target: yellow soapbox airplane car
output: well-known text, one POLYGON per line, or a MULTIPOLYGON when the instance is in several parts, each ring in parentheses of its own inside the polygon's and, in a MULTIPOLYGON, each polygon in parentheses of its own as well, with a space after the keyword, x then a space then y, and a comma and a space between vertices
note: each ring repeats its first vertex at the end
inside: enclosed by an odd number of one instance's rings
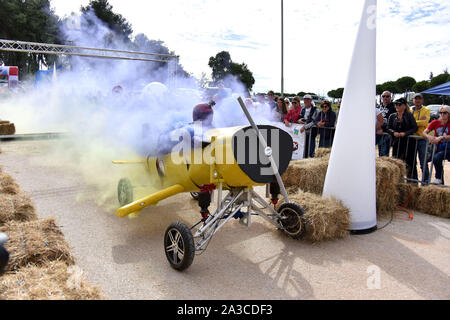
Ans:
MULTIPOLYGON (((302 216, 305 212, 298 203, 290 202, 280 175, 285 172, 292 157, 293 147, 292 137, 285 131, 277 127, 266 125, 256 125, 252 119, 241 98, 237 99, 251 125, 231 128, 212 129, 207 132, 208 142, 203 144, 198 148, 194 148, 188 153, 179 150, 157 157, 149 157, 141 162, 145 166, 149 176, 156 179, 156 188, 160 190, 141 199, 133 200, 133 185, 128 178, 120 179, 118 187, 118 196, 121 207, 116 211, 116 216, 123 217, 138 212, 147 206, 154 205, 162 200, 183 192, 190 192, 199 201, 201 220, 190 228, 181 222, 174 222, 165 230, 164 247, 167 259, 174 269, 183 270, 191 265, 196 253, 204 251, 212 237, 231 219, 239 219, 242 224, 250 227, 252 215, 260 216, 295 239, 301 237, 306 229, 302 216), (267 185, 266 193, 272 195, 272 204, 254 191, 254 187, 267 185), (217 208, 211 214, 208 209, 211 202, 211 192, 217 189, 217 208), (277 203, 280 192, 284 198, 284 202, 276 210, 270 205, 277 203), (221 195, 224 190, 229 192, 226 196, 221 195)), ((126 164, 126 161, 113 161, 117 164, 126 164)))

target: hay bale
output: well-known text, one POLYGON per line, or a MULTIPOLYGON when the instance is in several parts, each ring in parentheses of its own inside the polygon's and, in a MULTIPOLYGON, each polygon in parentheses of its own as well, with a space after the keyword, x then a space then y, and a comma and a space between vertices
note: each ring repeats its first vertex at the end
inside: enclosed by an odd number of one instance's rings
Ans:
POLYGON ((11 135, 15 134, 16 131, 15 126, 13 123, 8 123, 10 124, 0 124, 0 135, 11 135))
POLYGON ((382 161, 388 162, 398 167, 399 171, 398 183, 403 183, 406 176, 406 164, 403 160, 392 157, 388 157, 384 156, 386 157, 382 157, 376 158, 379 160, 377 161, 384 162, 382 161))
POLYGON ((418 204, 419 195, 422 189, 415 185, 410 183, 404 183, 404 182, 397 185, 397 189, 399 193, 398 201, 398 205, 407 208, 415 210, 418 204))
POLYGON ((16 194, 19 193, 19 187, 11 176, 7 174, 0 172, 0 193, 12 194, 16 194))
POLYGON ((289 200, 300 204, 306 211, 304 217, 306 224, 306 229, 304 239, 314 242, 337 239, 342 238, 348 235, 348 229, 350 225, 350 218, 349 209, 344 206, 341 202, 335 199, 324 199, 320 196, 315 194, 304 192, 299 190, 295 193, 289 195, 289 200))
POLYGON ((390 161, 386 161, 385 159, 377 158, 376 161, 376 194, 377 214, 381 216, 387 215, 394 211, 398 205, 399 193, 397 186, 400 179, 400 170, 398 166, 390 161))
MULTIPOLYGON (((399 200, 399 194, 398 185, 403 182, 403 175, 406 171, 406 167, 403 161, 386 157, 376 158, 376 190, 377 214, 381 216, 387 215, 396 210, 399 200)), ((320 195, 322 194, 325 179, 328 167, 329 155, 324 151, 322 158, 315 158, 293 161, 283 175, 282 178, 288 193, 295 193, 298 189, 320 195)))
POLYGON ((318 158, 322 158, 327 157, 329 159, 331 152, 331 148, 318 148, 316 152, 315 153, 315 157, 318 158))
POLYGON ((295 190, 300 188, 301 190, 317 194, 322 194, 326 174, 328 167, 328 158, 313 158, 301 160, 293 161, 286 171, 283 175, 282 178, 286 188, 295 190))
POLYGON ((65 240, 63 235, 59 228, 55 223, 55 219, 45 219, 41 220, 22 223, 14 222, 10 222, 0 227, 0 231, 8 235, 9 241, 4 245, 10 254, 10 260, 6 270, 14 271, 29 264, 41 265, 47 261, 63 261, 69 265, 74 264, 74 259, 70 251, 70 247, 65 240))
POLYGON ((10 124, 10 122, 5 120, 0 120, 0 125, 3 124, 10 124))
POLYGON ((444 218, 450 218, 450 189, 442 187, 436 186, 428 186, 420 188, 419 193, 417 197, 417 202, 413 205, 415 205, 414 210, 444 218))
POLYGON ((25 268, 20 269, 19 272, 6 274, 0 277, 0 298, 6 300, 106 300, 98 286, 92 286, 85 281, 81 270, 77 267, 70 267, 62 262, 51 262, 41 266, 31 265, 25 268))
POLYGON ((17 194, 8 194, 0 193, 0 226, 10 221, 30 221, 38 219, 35 210, 35 209, 28 196, 19 191, 17 194))

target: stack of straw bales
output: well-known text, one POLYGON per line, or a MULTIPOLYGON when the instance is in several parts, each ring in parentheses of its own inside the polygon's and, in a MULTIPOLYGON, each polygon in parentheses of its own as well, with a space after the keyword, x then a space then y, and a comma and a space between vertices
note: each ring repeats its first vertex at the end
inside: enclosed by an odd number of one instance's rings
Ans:
POLYGON ((326 174, 328 167, 328 157, 323 158, 313 158, 294 161, 292 162, 282 177, 284 183, 289 192, 293 191, 294 192, 300 189, 306 192, 317 194, 322 194, 326 174))
MULTIPOLYGON (((321 195, 323 191, 324 183, 328 167, 329 157, 330 153, 329 149, 323 149, 319 154, 321 158, 315 158, 292 161, 286 172, 281 176, 289 193, 294 192, 299 189, 308 192, 321 195)), ((377 180, 376 191, 378 214, 383 215, 394 211, 398 203, 398 191, 397 186, 403 179, 402 173, 406 170, 404 165, 396 159, 391 160, 391 158, 383 157, 385 158, 377 158, 376 164, 377 180)))
POLYGON ((398 205, 399 194, 397 186, 402 180, 402 171, 399 166, 400 164, 395 161, 391 161, 391 158, 383 157, 376 159, 376 196, 377 214, 381 216, 387 215, 395 211, 398 205))
POLYGON ((9 237, 9 241, 4 246, 10 254, 10 260, 6 270, 15 271, 22 267, 32 264, 38 266, 43 265, 50 261, 62 261, 69 265, 74 264, 74 258, 70 252, 70 248, 58 226, 56 224, 54 218, 21 223, 19 222, 9 222, 0 228, 0 232, 4 232, 9 237))
POLYGON ((316 152, 315 153, 315 157, 318 158, 324 158, 324 157, 329 159, 330 157, 331 152, 331 148, 318 148, 316 152))
POLYGON ((69 267, 65 263, 57 261, 53 261, 39 267, 32 265, 20 269, 17 273, 6 274, 0 278, 0 299, 21 300, 98 300, 105 299, 98 287, 89 285, 83 278, 81 270, 75 267, 69 267))
MULTIPOLYGON (((450 189, 434 186, 422 187, 418 187, 413 184, 403 182, 406 175, 406 166, 403 160, 390 157, 380 157, 376 159, 376 191, 377 213, 380 216, 384 216, 394 212, 399 205, 428 214, 444 217, 450 217, 450 189)), ((316 158, 293 161, 285 172, 282 177, 288 192, 294 195, 298 189, 320 195, 322 194, 330 153, 329 149, 319 149, 317 153, 320 157, 316 158)))
POLYGON ((3 173, 0 168, 0 226, 9 221, 27 221, 36 220, 37 218, 34 207, 29 197, 22 192, 18 186, 10 176, 3 173))
POLYGON ((305 225, 305 232, 304 239, 314 242, 317 242, 342 238, 348 235, 348 229, 350 225, 350 220, 349 209, 344 206, 341 202, 335 199, 324 199, 318 195, 297 190, 298 191, 289 195, 289 200, 300 204, 305 211, 303 218, 305 225))
POLYGON ((4 232, 9 238, 8 242, 4 245, 11 256, 5 274, 0 276, 0 299, 10 299, 14 300, 23 299, 66 299, 70 300, 79 299, 87 299, 92 300, 104 299, 98 287, 87 284, 82 278, 82 271, 74 265, 74 260, 69 247, 54 219, 38 220, 33 206, 30 200, 20 189, 11 177, 3 173, 0 168, 0 232, 4 232))
POLYGON ((9 122, 10 121, 0 121, 0 135, 11 135, 15 134, 16 131, 15 126, 14 124, 9 122))
POLYGON ((450 188, 446 188, 432 185, 424 187, 418 187, 414 185, 405 183, 398 184, 398 188, 400 196, 399 205, 414 210, 428 214, 444 218, 450 218, 450 188))

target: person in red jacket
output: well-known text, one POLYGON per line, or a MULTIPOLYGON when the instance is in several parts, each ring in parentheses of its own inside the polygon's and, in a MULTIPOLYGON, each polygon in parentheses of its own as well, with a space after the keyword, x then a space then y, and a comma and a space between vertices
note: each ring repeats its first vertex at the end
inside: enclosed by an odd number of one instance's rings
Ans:
POLYGON ((433 160, 433 164, 436 170, 434 183, 440 184, 444 184, 444 176, 443 161, 445 158, 450 162, 450 123, 449 119, 450 107, 445 105, 440 108, 439 112, 440 116, 439 119, 432 121, 429 125, 424 131, 422 135, 428 139, 429 143, 436 145, 436 149, 435 154, 433 160), (431 136, 429 133, 433 130, 435 132, 435 136, 431 136))
POLYGON ((297 96, 293 98, 292 103, 293 109, 289 110, 284 120, 285 126, 290 127, 292 123, 293 124, 298 124, 299 122, 301 112, 302 108, 300 102, 300 98, 297 96))

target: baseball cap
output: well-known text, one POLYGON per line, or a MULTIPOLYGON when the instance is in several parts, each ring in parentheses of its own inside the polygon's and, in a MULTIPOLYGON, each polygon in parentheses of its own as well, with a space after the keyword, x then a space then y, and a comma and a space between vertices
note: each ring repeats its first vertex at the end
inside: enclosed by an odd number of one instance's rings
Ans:
POLYGON ((311 99, 312 101, 312 96, 308 94, 307 94, 302 98, 305 99, 311 99))
POLYGON ((403 105, 403 104, 407 105, 407 103, 406 99, 402 98, 400 98, 394 101, 395 106, 396 105, 403 105))
POLYGON ((417 93, 412 97, 415 98, 419 98, 417 97, 422 98, 423 98, 423 95, 419 93, 417 93))

